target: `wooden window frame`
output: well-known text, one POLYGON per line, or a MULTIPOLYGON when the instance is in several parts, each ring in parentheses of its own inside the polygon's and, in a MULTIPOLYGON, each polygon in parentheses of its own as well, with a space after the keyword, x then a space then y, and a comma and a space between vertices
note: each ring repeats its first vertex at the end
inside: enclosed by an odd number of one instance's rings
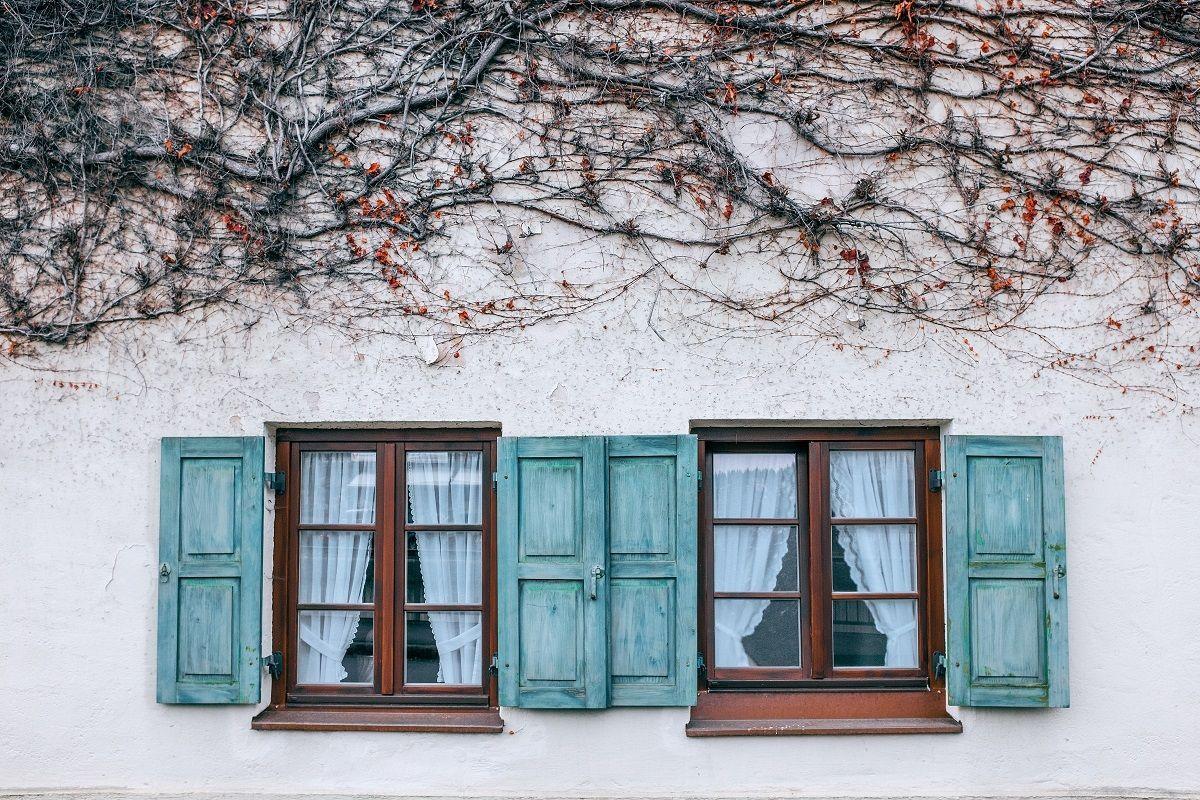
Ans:
MULTIPOLYGON (((960 732, 961 725, 946 713, 944 677, 934 672, 936 654, 944 651, 941 495, 927 487, 928 470, 940 468, 940 431, 930 427, 835 428, 718 427, 694 429, 699 439, 698 459, 705 478, 700 495, 700 643, 706 668, 700 676, 700 695, 687 730, 689 736, 766 735, 817 733, 869 733, 960 732), (722 452, 791 452, 799 454, 797 482, 798 518, 781 523, 798 525, 799 591, 783 593, 801 599, 801 668, 722 668, 715 666, 713 564, 712 454, 722 452), (862 595, 832 592, 832 520, 829 507, 829 452, 844 449, 909 449, 914 453, 915 517, 888 521, 915 524, 917 532, 918 668, 834 668, 832 653, 832 604, 834 599, 862 599, 862 595)), ((755 524, 777 524, 781 521, 754 520, 755 524)))
POLYGON ((504 726, 498 715, 497 681, 488 666, 497 646, 496 601, 496 499, 492 476, 495 467, 497 430, 488 428, 351 429, 285 429, 276 434, 276 469, 285 473, 286 488, 275 503, 272 641, 283 657, 283 677, 272 682, 271 705, 256 717, 252 727, 260 729, 439 731, 497 733, 504 726), (299 561, 300 530, 371 530, 374 534, 374 603, 354 608, 374 613, 374 679, 372 684, 302 685, 297 682, 299 561), (450 609, 407 601, 407 536, 413 530, 479 530, 482 535, 482 604, 450 608, 480 612, 483 631, 481 682, 477 685, 408 684, 404 681, 406 614, 450 609), (479 525, 427 525, 408 523, 406 510, 406 453, 453 450, 482 452, 482 517, 479 525), (367 525, 300 524, 300 454, 323 451, 376 452, 376 498, 375 523, 367 525))

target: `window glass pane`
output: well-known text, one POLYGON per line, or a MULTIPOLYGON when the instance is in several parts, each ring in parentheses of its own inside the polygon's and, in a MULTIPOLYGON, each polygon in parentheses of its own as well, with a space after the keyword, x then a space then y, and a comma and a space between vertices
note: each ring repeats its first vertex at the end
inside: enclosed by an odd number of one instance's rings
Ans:
POLYGON ((478 525, 482 523, 482 453, 478 451, 450 451, 446 452, 408 452, 406 459, 406 475, 408 506, 407 521, 413 524, 457 524, 478 525))
POLYGON ((713 497, 715 518, 795 518, 797 513, 796 459, 793 453, 718 453, 713 455, 713 497))
POLYGON ((422 532, 409 532, 407 543, 407 601, 411 603, 424 603, 444 605, 480 604, 482 596, 482 533, 478 531, 462 532, 422 532))
POLYGON ((718 592, 798 591, 797 530, 795 526, 781 526, 715 525, 714 530, 714 589, 718 592))
POLYGON ((855 525, 851 526, 833 526, 832 559, 833 590, 837 592, 859 592, 888 593, 917 591, 916 538, 915 525, 855 525))
POLYGON ((374 582, 373 533, 369 531, 300 531, 299 602, 331 604, 372 603, 374 598, 374 582))
POLYGON ((477 685, 481 683, 482 645, 482 615, 478 612, 440 612, 406 613, 406 684, 457 684, 477 685))
POLYGON ((917 604, 915 600, 834 600, 833 605, 833 662, 835 667, 877 667, 912 668, 918 665, 917 653, 919 637, 917 621, 917 604))
POLYGON ((835 518, 915 517, 914 456, 912 450, 832 450, 829 455, 830 465, 830 493, 831 515, 835 518))
POLYGON ((300 520, 302 524, 373 524, 375 519, 376 452, 309 452, 301 452, 300 500, 301 508, 300 520))
POLYGON ((372 683, 374 678, 373 663, 373 615, 369 612, 343 611, 301 611, 299 615, 299 638, 298 683, 305 684, 372 683))
POLYGON ((714 667, 795 667, 800 665, 800 602, 796 600, 718 599, 714 601, 715 644, 714 667))

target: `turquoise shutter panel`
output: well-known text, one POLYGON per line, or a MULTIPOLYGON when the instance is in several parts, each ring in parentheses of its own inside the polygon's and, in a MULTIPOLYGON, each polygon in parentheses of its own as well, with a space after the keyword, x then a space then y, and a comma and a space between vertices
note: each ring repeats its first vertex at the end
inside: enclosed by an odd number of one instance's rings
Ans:
POLYGON ((947 495, 947 588, 950 703, 963 706, 1068 706, 1067 600, 1063 460, 1061 437, 1014 437, 946 436, 947 495))
POLYGON ((259 701, 260 673, 264 441, 261 437, 223 438, 163 438, 161 452, 157 702, 164 703, 215 704, 254 703, 259 701))
POLYGON ((697 441, 695 436, 608 437, 607 442, 609 549, 609 626, 610 704, 616 706, 687 706, 696 703, 697 603, 697 441))
POLYGON ((604 708, 607 704, 606 635, 607 568, 605 515, 604 438, 596 437, 528 438, 499 438, 498 477, 498 572, 500 699, 502 705, 535 708, 604 708))

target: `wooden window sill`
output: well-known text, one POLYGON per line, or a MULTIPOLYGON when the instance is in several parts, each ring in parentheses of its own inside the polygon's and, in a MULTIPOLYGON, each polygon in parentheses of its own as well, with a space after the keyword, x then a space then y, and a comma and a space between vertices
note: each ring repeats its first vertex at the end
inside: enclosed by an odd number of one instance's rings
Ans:
POLYGON ((754 736, 961 733, 963 725, 946 711, 944 689, 933 690, 851 691, 775 691, 701 692, 685 730, 688 737, 754 736))
POLYGON ((497 708, 393 708, 269 706, 253 718, 251 727, 256 730, 351 731, 495 734, 503 732, 504 724, 497 708))
POLYGON ((699 720, 688 722, 685 731, 687 736, 695 738, 736 736, 836 735, 885 734, 961 733, 962 726, 960 722, 947 715, 943 718, 825 719, 722 720, 699 720))

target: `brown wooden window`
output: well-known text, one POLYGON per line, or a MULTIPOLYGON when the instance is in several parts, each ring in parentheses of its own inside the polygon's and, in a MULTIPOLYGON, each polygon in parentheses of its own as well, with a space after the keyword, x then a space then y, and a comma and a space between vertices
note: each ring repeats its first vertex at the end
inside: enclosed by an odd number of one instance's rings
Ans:
POLYGON ((390 431, 280 431, 276 467, 286 473, 286 492, 276 500, 274 599, 274 643, 282 655, 283 675, 275 681, 271 707, 255 721, 255 727, 382 728, 401 730, 500 730, 494 680, 489 668, 495 648, 494 496, 492 482, 496 432, 487 430, 418 430, 390 431))
MULTIPOLYGON (((688 733, 706 735, 754 732, 758 724, 745 721, 796 717, 795 732, 845 732, 842 722, 812 725, 812 718, 856 717, 861 730, 863 721, 892 717, 938 717, 935 727, 958 730, 957 722, 947 723, 941 678, 933 669, 943 645, 939 497, 929 489, 928 472, 939 464, 937 430, 912 428, 831 430, 719 428, 699 431, 704 480, 701 496, 703 691, 688 733), (836 704, 817 696, 829 688, 838 690, 836 704)), ((788 732, 776 722, 767 726, 773 733, 788 732)))

